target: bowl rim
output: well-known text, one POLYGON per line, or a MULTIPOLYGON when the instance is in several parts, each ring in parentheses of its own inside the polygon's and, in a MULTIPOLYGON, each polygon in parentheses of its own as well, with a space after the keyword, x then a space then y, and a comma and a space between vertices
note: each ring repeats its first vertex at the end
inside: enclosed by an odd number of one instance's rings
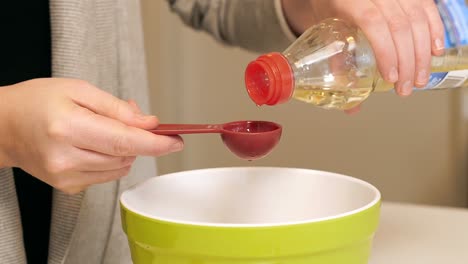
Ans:
POLYGON ((316 223, 345 218, 363 212, 372 208, 381 202, 381 193, 375 186, 366 181, 353 177, 344 174, 321 170, 293 167, 256 166, 255 167, 245 166, 232 166, 230 167, 215 167, 190 170, 186 170, 159 175, 147 179, 130 187, 121 194, 119 200, 121 208, 137 216, 145 218, 149 220, 174 225, 174 224, 178 225, 220 228, 262 228, 281 227, 316 223), (149 181, 153 181, 160 177, 165 177, 196 172, 201 173, 207 171, 213 171, 234 170, 268 170, 275 169, 286 170, 303 171, 327 174, 327 177, 332 177, 345 179, 352 182, 360 184, 372 190, 374 197, 370 202, 358 208, 343 213, 311 219, 298 221, 289 221, 274 223, 220 223, 196 221, 188 221, 163 217, 157 217, 138 210, 132 210, 125 198, 125 194, 149 181))

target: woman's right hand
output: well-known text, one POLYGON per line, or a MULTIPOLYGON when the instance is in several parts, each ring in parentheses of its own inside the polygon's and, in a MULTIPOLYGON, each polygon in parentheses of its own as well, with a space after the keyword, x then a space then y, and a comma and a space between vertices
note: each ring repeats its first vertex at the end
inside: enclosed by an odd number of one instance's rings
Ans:
POLYGON ((47 78, 45 79, 36 79, 0 88, 0 166, 19 167, 41 180, 60 190, 71 194, 79 192, 91 185, 115 180, 127 175, 136 156, 160 156, 183 149, 183 140, 177 136, 161 136, 145 131, 158 126, 157 117, 143 115, 135 105, 119 99, 103 91, 84 81, 72 79, 47 78))

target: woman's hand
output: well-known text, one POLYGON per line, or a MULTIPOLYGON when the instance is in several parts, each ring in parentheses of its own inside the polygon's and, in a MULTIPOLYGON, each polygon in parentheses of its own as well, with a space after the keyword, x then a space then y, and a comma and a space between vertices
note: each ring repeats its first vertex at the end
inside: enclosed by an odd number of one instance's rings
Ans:
POLYGON ((48 78, 32 80, 5 87, 0 87, 0 159, 2 166, 19 167, 52 186, 67 193, 76 193, 93 184, 108 182, 127 175, 135 158, 140 155, 158 156, 181 150, 184 146, 181 137, 159 136, 144 130, 158 126, 157 117, 142 115, 134 103, 125 102, 99 89, 84 81, 69 79, 48 78))

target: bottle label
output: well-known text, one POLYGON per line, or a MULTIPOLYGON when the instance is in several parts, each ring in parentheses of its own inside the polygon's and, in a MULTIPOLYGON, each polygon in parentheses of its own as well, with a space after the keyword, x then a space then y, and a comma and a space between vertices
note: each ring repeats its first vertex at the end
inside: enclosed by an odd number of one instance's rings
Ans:
MULTIPOLYGON (((463 45, 468 45, 468 6, 464 0, 435 0, 444 24, 445 30, 445 47, 455 47, 463 45)), ((422 89, 414 89, 417 90, 426 90, 442 88, 454 88, 459 86, 465 82, 468 77, 468 70, 459 70, 461 71, 441 72, 433 73, 430 75, 428 84, 422 89)))
POLYGON ((464 83, 468 78, 468 70, 460 70, 458 71, 442 72, 432 73, 429 80, 428 84, 422 89, 416 89, 419 90, 426 90, 442 88, 453 88, 458 87, 464 83))

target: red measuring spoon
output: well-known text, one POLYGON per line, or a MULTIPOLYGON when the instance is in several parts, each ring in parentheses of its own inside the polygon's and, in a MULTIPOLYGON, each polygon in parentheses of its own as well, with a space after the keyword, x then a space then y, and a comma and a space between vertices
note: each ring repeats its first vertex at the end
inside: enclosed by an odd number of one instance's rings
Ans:
POLYGON ((161 124, 155 129, 149 130, 150 132, 161 135, 195 134, 200 133, 220 133, 224 143, 230 150, 232 152, 242 159, 253 160, 264 157, 271 152, 280 140, 282 130, 282 126, 273 122, 263 121, 236 121, 223 124, 161 124))

